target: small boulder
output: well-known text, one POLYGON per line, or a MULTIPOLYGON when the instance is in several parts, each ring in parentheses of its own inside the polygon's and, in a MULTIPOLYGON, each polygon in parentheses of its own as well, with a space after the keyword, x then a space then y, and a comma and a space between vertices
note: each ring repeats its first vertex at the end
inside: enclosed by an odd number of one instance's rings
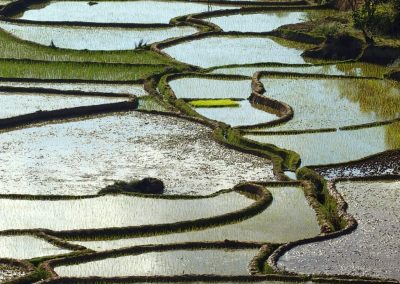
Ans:
POLYGON ((122 181, 116 181, 114 184, 110 185, 99 191, 99 194, 117 193, 124 192, 136 193, 151 194, 163 194, 165 188, 164 184, 160 179, 148 177, 141 180, 133 180, 128 182, 122 181))

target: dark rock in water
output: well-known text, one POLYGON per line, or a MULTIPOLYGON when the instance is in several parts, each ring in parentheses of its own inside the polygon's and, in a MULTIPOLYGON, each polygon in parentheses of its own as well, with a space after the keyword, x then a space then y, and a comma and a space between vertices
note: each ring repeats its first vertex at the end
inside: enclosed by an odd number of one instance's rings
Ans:
POLYGON ((154 178, 149 177, 141 180, 134 180, 129 182, 119 181, 116 182, 112 185, 110 185, 101 190, 100 190, 99 194, 113 193, 128 192, 134 193, 153 194, 160 194, 164 193, 165 186, 161 180, 154 178))
POLYGON ((326 59, 338 60, 342 60, 355 59, 360 56, 363 50, 363 41, 359 39, 349 35, 345 34, 340 34, 333 37, 327 38, 325 42, 320 46, 303 52, 302 56, 313 58, 326 59))
POLYGON ((150 178, 145 178, 137 182, 134 190, 138 190, 138 192, 152 194, 162 194, 164 191, 165 187, 162 181, 156 178, 152 178, 148 177, 150 178))
POLYGON ((91 6, 99 4, 97 3, 99 2, 91 1, 87 3, 89 4, 87 5, 91 6))

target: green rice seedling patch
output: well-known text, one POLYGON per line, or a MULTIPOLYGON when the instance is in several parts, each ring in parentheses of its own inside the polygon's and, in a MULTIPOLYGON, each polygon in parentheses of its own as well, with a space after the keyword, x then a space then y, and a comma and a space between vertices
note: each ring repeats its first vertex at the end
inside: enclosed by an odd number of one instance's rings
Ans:
POLYGON ((155 73, 160 73, 165 70, 165 66, 161 65, 141 65, 137 66, 133 65, 108 64, 96 63, 64 62, 40 61, 12 60, 0 59, 0 77, 13 78, 27 78, 50 79, 70 79, 108 81, 132 81, 145 78, 155 73))
POLYGON ((216 99, 214 100, 197 100, 189 101, 189 104, 194 107, 197 108, 223 108, 225 107, 230 108, 234 107, 238 107, 241 105, 236 101, 234 101, 230 99, 216 99))

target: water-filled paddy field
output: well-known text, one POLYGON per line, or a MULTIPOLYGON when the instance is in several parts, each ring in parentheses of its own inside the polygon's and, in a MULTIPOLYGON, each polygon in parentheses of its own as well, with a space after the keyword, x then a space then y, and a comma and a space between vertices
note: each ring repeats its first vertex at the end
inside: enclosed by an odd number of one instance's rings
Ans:
POLYGON ((271 31, 283 25, 290 24, 298 23, 304 21, 306 18, 306 12, 275 11, 273 12, 249 14, 239 14, 223 16, 219 17, 209 18, 210 22, 220 27, 223 31, 228 32, 232 31, 243 32, 264 32, 271 31))
POLYGON ((2 103, 2 107, 0 110, 0 118, 7 118, 30 113, 42 110, 42 111, 76 107, 82 106, 95 105, 125 101, 128 99, 126 98, 96 97, 90 97, 58 95, 25 94, 15 93, 6 93, 0 92, 0 96, 2 103))
POLYGON ((0 181, 2 193, 79 195, 84 194, 95 194, 102 188, 119 180, 127 180, 149 177, 157 177, 164 181, 167 193, 204 195, 232 187, 241 181, 256 180, 273 180, 272 165, 268 160, 228 149, 213 141, 210 136, 210 131, 205 127, 175 118, 137 113, 127 113, 129 114, 101 117, 80 121, 46 125, 2 134, 1 170, 3 174, 0 181))
POLYGON ((295 44, 295 47, 290 47, 288 42, 277 42, 273 37, 260 37, 250 36, 246 37, 220 36, 210 36, 205 38, 189 41, 163 49, 167 54, 180 61, 193 65, 205 68, 222 65, 235 64, 245 64, 261 62, 275 62, 297 64, 305 63, 304 59, 300 56, 304 49, 307 45, 301 45, 295 44))
POLYGON ((190 27, 168 27, 147 29, 139 28, 127 28, 69 27, 65 26, 59 27, 0 23, 0 28, 20 39, 40 44, 46 46, 53 44, 57 47, 66 49, 85 50, 129 50, 134 49, 141 44, 150 44, 172 38, 185 36, 196 33, 197 29, 190 27))
POLYGON ((45 82, 29 82, 7 81, 0 81, 0 87, 12 87, 33 88, 37 88, 52 89, 62 91, 79 91, 91 93, 123 94, 134 95, 138 97, 147 95, 142 85, 134 84, 123 83, 119 84, 95 83, 65 83, 53 82, 49 83, 45 82))
POLYGON ((400 147, 399 141, 391 133, 398 133, 400 124, 398 122, 387 125, 355 130, 339 131, 320 133, 310 133, 294 135, 246 135, 246 137, 259 142, 273 144, 286 149, 292 149, 300 154, 303 166, 310 165, 320 165, 347 162, 358 159, 391 149, 396 149, 400 147))
MULTIPOLYGON (((90 5, 84 1, 52 1, 43 7, 42 5, 37 7, 33 6, 17 18, 31 21, 74 22, 89 22, 112 23, 146 23, 150 24, 157 23, 163 23, 168 24, 171 19, 180 16, 197 13, 205 12, 209 9, 207 4, 184 2, 148 1, 101 1, 94 5, 90 5)), ((219 8, 228 9, 228 6, 211 5, 214 8, 219 8)))
POLYGON ((252 106, 249 101, 245 100, 246 101, 240 101, 238 107, 220 107, 222 108, 214 107, 216 108, 199 107, 195 108, 196 112, 208 118, 226 123, 232 126, 250 125, 264 123, 277 119, 276 115, 270 113, 252 106))
POLYGON ((336 63, 319 65, 305 64, 283 65, 271 64, 261 64, 257 66, 230 66, 216 68, 211 71, 211 73, 221 74, 236 75, 252 76, 257 72, 261 71, 272 72, 293 73, 310 74, 333 75, 340 75, 360 77, 371 77, 382 78, 387 71, 387 68, 380 65, 357 62, 352 62, 350 63, 336 63))
POLYGON ((294 110, 294 117, 287 123, 277 126, 272 129, 268 128, 262 130, 298 130, 328 128, 337 128, 345 126, 355 125, 387 120, 399 117, 400 113, 398 106, 398 102, 400 98, 400 85, 395 83, 381 80, 353 79, 337 79, 331 78, 327 79, 309 78, 278 78, 272 77, 261 80, 265 89, 265 96, 289 104, 294 110))
POLYGON ((171 223, 211 217, 228 213, 243 209, 253 203, 253 201, 237 193, 222 194, 213 198, 185 200, 144 198, 120 195, 104 196, 95 198, 72 200, 47 201, 43 200, 14 200, 0 199, 3 216, 9 215, 1 225, 0 230, 45 228, 53 230, 67 230, 84 229, 105 228, 110 227, 110 222, 116 227, 141 226, 139 225, 171 223), (171 212, 171 207, 176 209, 171 212), (72 224, 69 220, 75 220, 72 224))
POLYGON ((113 258, 74 265, 56 267, 55 271, 61 276, 68 276, 72 277, 99 276, 110 277, 136 275, 173 275, 196 274, 237 275, 248 275, 247 265, 257 253, 257 249, 235 250, 217 250, 206 249, 202 250, 177 250, 158 252, 152 252, 143 254, 113 258), (129 266, 125 265, 127 263, 131 264, 129 266))
POLYGON ((52 245, 44 240, 31 236, 16 235, 14 236, 0 236, 0 253, 3 259, 4 258, 25 259, 29 259, 37 257, 56 255, 69 253, 70 251, 63 249, 57 247, 52 245))
POLYGON ((280 243, 298 240, 318 235, 320 230, 314 212, 308 204, 301 189, 297 187, 267 187, 272 194, 273 198, 272 204, 262 212, 251 218, 240 222, 199 231, 194 231, 175 234, 168 234, 148 237, 103 241, 82 241, 76 243, 94 250, 107 250, 138 245, 176 243, 210 241, 219 241, 228 240, 265 242, 280 243), (288 212, 287 208, 293 208, 288 212))
POLYGON ((247 80, 231 80, 212 78, 193 78, 189 77, 174 80, 169 83, 177 98, 196 99, 224 99, 228 98, 237 99, 246 99, 250 97, 251 91, 251 83, 250 78, 247 80))
MULTIPOLYGON (((387 72, 398 69, 398 62, 388 66, 356 61, 337 61, 306 58, 303 53, 323 41, 321 34, 342 25, 352 29, 350 13, 335 18, 335 10, 323 10, 315 3, 278 4, 261 1, 235 1, 217 2, 137 0, 133 1, 53 1, 15 4, 0 12, 0 120, 0 277, 0 283, 35 272, 17 283, 52 282, 122 282, 181 283, 299 283, 298 273, 309 274, 302 283, 333 281, 358 282, 362 276, 399 279, 398 232, 400 122, 399 83, 388 79, 387 72), (122 183, 148 177, 157 178, 165 184, 164 196, 98 192, 110 185, 130 190, 133 183, 122 183), (138 111, 109 108, 95 114, 83 112, 64 119, 59 109, 119 102, 138 99, 138 111), (348 213, 354 217, 358 227, 349 227, 349 232, 329 239, 329 233, 339 231, 349 225, 343 218, 339 196, 330 194, 322 179, 330 182, 348 204, 348 213), (47 110, 54 110, 50 121, 28 121, 18 129, 11 129, 7 123, 21 119, 12 117, 47 110), (319 31, 308 34, 307 24, 326 14, 319 31), (279 246, 296 241, 302 243, 279 255, 272 254, 279 246), (382 180, 370 180, 370 176, 381 176, 382 180), (345 182, 335 178, 351 178, 345 182), (312 166, 297 172, 302 166, 312 166), (298 181, 287 182, 288 177, 298 181)), ((8 2, 0 0, 0 7, 8 2)))

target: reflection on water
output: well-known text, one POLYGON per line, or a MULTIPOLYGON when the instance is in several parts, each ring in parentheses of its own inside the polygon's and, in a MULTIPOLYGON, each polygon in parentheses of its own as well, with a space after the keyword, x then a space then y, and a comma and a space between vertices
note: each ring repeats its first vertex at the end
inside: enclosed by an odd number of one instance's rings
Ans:
POLYGON ((205 68, 215 66, 233 64, 241 64, 263 62, 275 62, 299 64, 305 62, 300 54, 305 50, 296 44, 284 42, 289 46, 284 46, 282 41, 276 42, 276 39, 255 37, 232 37, 224 36, 216 37, 214 36, 182 43, 165 49, 164 51, 176 59, 183 62, 205 68))
POLYGON ((292 12, 272 11, 267 13, 247 14, 241 14, 218 17, 210 18, 210 21, 215 24, 222 28, 226 32, 232 31, 245 32, 266 32, 271 31, 283 25, 290 24, 298 23, 303 21, 306 16, 306 12, 292 12))
POLYGON ((235 192, 219 195, 215 198, 188 200, 181 200, 144 198, 119 195, 77 200, 43 201, 37 200, 18 200, 0 199, 0 214, 5 217, 0 226, 0 230, 44 228, 54 230, 62 230, 118 227, 137 226, 141 225, 170 223, 188 220, 211 217, 239 210, 251 205, 253 201, 235 192))
POLYGON ((300 154, 303 166, 312 165, 321 165, 325 164, 345 162, 358 159, 380 152, 391 149, 396 149, 400 147, 400 141, 399 137, 400 123, 393 123, 393 124, 377 127, 348 131, 341 131, 325 133, 318 133, 294 135, 273 135, 261 136, 247 135, 246 137, 260 142, 273 144, 279 147, 292 150, 300 154))
POLYGON ((198 113, 208 118, 226 123, 232 126, 252 125, 256 124, 269 122, 278 118, 276 115, 267 112, 256 108, 251 105, 248 100, 238 102, 240 106, 238 107, 232 107, 198 108, 195 109, 198 113))
MULTIPOLYGON (((85 1, 53 1, 44 7, 39 6, 37 10, 33 7, 22 14, 21 19, 37 21, 71 21, 92 22, 115 23, 168 23, 173 18, 184 15, 196 13, 206 12, 208 8, 207 4, 185 2, 143 1, 101 1, 94 5, 90 5, 85 1)), ((222 7, 229 10, 229 7, 216 5, 212 7, 222 7)))
POLYGON ((147 253, 138 255, 118 257, 101 260, 74 265, 56 267, 55 270, 59 276, 77 277, 100 276, 107 277, 128 276, 133 275, 140 276, 163 275, 205 274, 228 275, 248 275, 247 267, 249 263, 258 252, 256 249, 222 250, 205 249, 203 250, 179 250, 147 253))
POLYGON ((139 245, 176 243, 206 241, 222 241, 226 239, 231 240, 279 243, 283 243, 311 237, 318 235, 320 230, 315 213, 309 205, 301 188, 293 187, 267 187, 273 196, 273 201, 264 211, 253 217, 238 223, 217 227, 199 231, 193 231, 176 234, 170 234, 147 237, 116 240, 99 241, 77 242, 86 247, 96 250, 106 250, 139 245))
POLYGON ((338 79, 284 78, 285 79, 272 77, 261 80, 266 90, 265 96, 287 103, 294 109, 294 116, 292 120, 284 124, 270 129, 266 128, 262 130, 297 130, 302 129, 337 128, 344 126, 361 124, 391 119, 398 117, 400 112, 400 91, 398 84, 382 80, 338 79))

